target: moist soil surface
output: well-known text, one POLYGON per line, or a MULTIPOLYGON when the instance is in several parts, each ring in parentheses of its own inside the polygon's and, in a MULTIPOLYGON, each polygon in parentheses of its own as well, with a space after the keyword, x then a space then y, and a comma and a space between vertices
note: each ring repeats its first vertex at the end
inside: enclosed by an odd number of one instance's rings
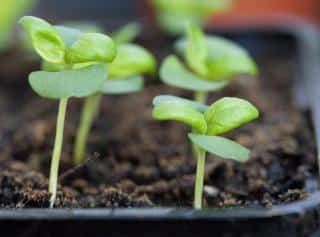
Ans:
MULTIPOLYGON (((156 82, 156 78, 148 78, 146 89, 142 93, 124 96, 105 96, 101 108, 100 116, 96 120, 90 136, 86 161, 82 166, 72 166, 72 149, 82 100, 70 100, 66 122, 63 151, 60 169, 59 189, 56 207, 82 207, 87 208, 110 207, 192 207, 196 159, 192 157, 187 136, 189 128, 176 122, 163 122, 155 121, 151 118, 152 98, 160 94, 172 94, 192 98, 192 93, 163 86, 156 82)), ((232 96, 248 99, 260 109, 261 115, 259 119, 226 135, 252 150, 251 159, 245 164, 233 162, 208 155, 206 163, 204 198, 204 207, 262 206, 266 207, 307 198, 311 191, 317 190, 315 145, 312 129, 308 114, 295 106, 291 91, 295 64, 292 60, 268 57, 259 60, 262 75, 258 78, 237 77, 227 89, 209 96, 210 103, 223 96, 232 96)), ((0 152, 0 208, 48 208, 50 195, 47 191, 47 180, 54 137, 57 106, 58 102, 41 99, 31 91, 25 82, 18 86, 8 85, 0 88, 0 119, 1 123, 0 152)))

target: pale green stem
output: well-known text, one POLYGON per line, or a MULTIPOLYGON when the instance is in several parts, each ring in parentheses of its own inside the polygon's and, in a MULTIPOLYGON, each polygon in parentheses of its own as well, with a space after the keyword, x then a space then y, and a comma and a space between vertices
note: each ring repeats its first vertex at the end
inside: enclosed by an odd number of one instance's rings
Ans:
POLYGON ((88 138, 89 133, 91 129, 93 122, 99 111, 100 104, 102 96, 103 95, 99 93, 88 97, 85 100, 80 121, 80 125, 77 131, 76 139, 74 149, 74 164, 78 165, 82 163, 85 157, 86 151, 86 146, 88 138))
MULTIPOLYGON (((194 97, 195 101, 196 101, 202 104, 206 104, 208 95, 208 93, 204 91, 196 91, 194 95, 194 97)), ((196 146, 192 143, 191 142, 192 152, 194 156, 197 156, 197 150, 196 146)))
POLYGON ((197 155, 197 166, 195 182, 194 204, 194 206, 195 209, 200 209, 202 208, 203 190, 204 183, 205 165, 205 160, 206 154, 205 150, 199 147, 196 147, 197 155))
POLYGON ((196 92, 195 93, 195 101, 200 102, 198 103, 206 104, 207 101, 208 93, 204 91, 198 91, 196 92))
POLYGON ((49 180, 49 193, 51 193, 50 204, 50 208, 53 208, 56 198, 57 193, 58 177, 59 164, 61 155, 62 145, 63 141, 64 125, 67 106, 68 101, 68 97, 60 100, 59 105, 56 128, 56 134, 55 138, 54 147, 51 163, 50 175, 49 180))

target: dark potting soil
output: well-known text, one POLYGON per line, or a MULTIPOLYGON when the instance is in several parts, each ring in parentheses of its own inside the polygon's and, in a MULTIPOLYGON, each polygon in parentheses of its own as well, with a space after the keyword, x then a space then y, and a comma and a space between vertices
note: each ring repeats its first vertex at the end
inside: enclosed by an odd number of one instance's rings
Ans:
MULTIPOLYGON (((99 117, 96 121, 89 139, 87 160, 85 164, 74 168, 71 162, 74 139, 81 104, 81 100, 71 100, 68 111, 60 173, 60 183, 56 207, 82 207, 86 208, 105 207, 123 207, 192 206, 196 160, 192 157, 187 139, 188 127, 175 122, 163 122, 155 121, 151 118, 152 98, 160 94, 173 94, 191 98, 192 94, 181 90, 173 89, 153 82, 148 84, 144 92, 138 94, 125 96, 105 96, 99 117)), ((260 205, 267 207, 306 198, 318 185, 316 181, 317 172, 314 140, 311 124, 306 113, 300 111, 294 104, 291 89, 295 63, 283 59, 271 58, 260 60, 262 74, 260 78, 237 77, 231 86, 219 93, 213 93, 209 99, 210 103, 222 96, 232 96, 248 99, 260 109, 261 115, 259 119, 234 131, 226 136, 252 149, 251 159, 246 164, 225 160, 208 155, 206 165, 204 204, 207 207, 253 206, 260 205)), ((38 97, 26 86, 19 87, 0 87, 0 119, 1 123, 0 156, 0 208, 17 208, 48 207, 49 194, 47 190, 47 180, 55 129, 57 102, 45 100, 38 97)))

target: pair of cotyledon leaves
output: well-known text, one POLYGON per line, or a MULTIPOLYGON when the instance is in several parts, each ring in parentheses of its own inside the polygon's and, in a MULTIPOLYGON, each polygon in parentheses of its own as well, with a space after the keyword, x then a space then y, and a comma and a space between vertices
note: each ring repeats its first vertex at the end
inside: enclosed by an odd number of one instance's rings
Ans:
POLYGON ((156 11, 158 21, 161 27, 169 33, 174 34, 178 34, 183 33, 185 21, 191 22, 190 21, 196 24, 202 25, 207 18, 217 11, 222 10, 229 8, 231 1, 229 0, 173 0, 150 0, 156 11))
POLYGON ((187 65, 191 71, 187 69, 179 59, 179 58, 173 55, 167 57, 164 61, 160 71, 161 80, 165 83, 180 88, 196 91, 202 91, 206 92, 219 90, 229 84, 230 80, 237 74, 243 74, 256 75, 258 71, 257 66, 246 50, 239 46, 229 40, 219 37, 205 36, 200 28, 193 24, 187 24, 187 36, 176 43, 176 49, 180 55, 183 55, 187 65))
POLYGON ((30 74, 29 79, 30 84, 34 91, 44 98, 58 99, 72 97, 85 97, 98 92, 107 93, 127 93, 139 90, 143 87, 143 80, 139 73, 154 73, 156 65, 155 61, 152 55, 140 46, 129 44, 123 44, 116 46, 112 39, 106 35, 98 33, 84 33, 78 30, 60 26, 53 26, 41 19, 34 17, 29 16, 21 18, 21 21, 31 40, 33 46, 44 62, 43 68, 47 71, 39 71, 30 74), (117 78, 131 77, 118 82, 109 80, 107 78, 117 78), (70 69, 64 69, 67 64, 70 69), (106 68, 109 72, 107 77, 106 68))
POLYGON ((157 96, 153 102, 154 107, 153 112, 153 117, 158 120, 173 120, 182 122, 191 126, 193 131, 194 132, 188 135, 192 142, 207 151, 223 158, 236 160, 242 162, 246 161, 250 155, 250 151, 241 145, 230 140, 219 136, 236 128, 255 119, 259 116, 258 110, 249 102, 241 99, 228 97, 223 98, 217 101, 210 106, 206 106, 202 104, 192 101, 173 96, 157 96))

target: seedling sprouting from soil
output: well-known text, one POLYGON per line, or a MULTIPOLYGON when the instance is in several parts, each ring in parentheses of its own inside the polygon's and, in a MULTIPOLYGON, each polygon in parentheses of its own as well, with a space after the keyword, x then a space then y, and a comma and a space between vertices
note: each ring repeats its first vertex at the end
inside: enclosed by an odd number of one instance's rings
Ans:
POLYGON ((76 140, 74 150, 74 163, 78 164, 82 163, 85 157, 87 140, 93 122, 98 113, 100 107, 102 96, 103 94, 114 95, 127 94, 141 91, 144 87, 144 80, 142 76, 144 74, 154 74, 156 70, 156 60, 147 50, 140 46, 132 43, 127 43, 128 40, 132 40, 136 34, 137 30, 138 30, 137 25, 130 24, 113 34, 114 40, 117 45, 117 55, 113 62, 106 65, 108 76, 108 80, 101 86, 100 91, 91 96, 86 99, 83 108, 80 123, 76 137, 76 140))
POLYGON ((251 104, 247 101, 241 99, 228 97, 223 98, 215 102, 210 107, 200 103, 172 96, 159 96, 154 99, 153 118, 159 120, 173 120, 182 122, 192 127, 192 133, 189 133, 188 136, 195 148, 197 159, 197 168, 195 182, 194 207, 197 209, 202 209, 202 200, 204 180, 204 175, 206 151, 222 158, 235 160, 240 162, 244 162, 248 160, 250 156, 250 151, 239 144, 223 137, 219 136, 243 125, 255 119, 259 116, 258 110, 251 104))
POLYGON ((106 35, 94 33, 82 33, 76 30, 60 26, 53 26, 41 19, 35 17, 25 16, 20 21, 26 31, 35 50, 44 61, 43 70, 31 73, 29 77, 29 81, 30 85, 35 92, 42 97, 46 98, 59 100, 59 107, 57 119, 56 133, 53 151, 49 181, 49 192, 51 193, 50 206, 53 207, 56 199, 58 178, 58 172, 63 140, 63 133, 68 99, 72 97, 80 98, 89 96, 98 92, 107 79, 106 72, 104 64, 110 62, 115 58, 116 52, 116 47, 112 39, 106 35))
POLYGON ((229 9, 231 5, 231 0, 152 0, 150 1, 156 12, 156 16, 159 26, 168 33, 174 35, 183 33, 184 27, 185 22, 191 22, 195 24, 202 25, 211 17, 214 13, 223 11, 229 9))
POLYGON ((8 47, 10 43, 10 38, 14 30, 14 27, 18 18, 25 14, 27 10, 28 11, 31 10, 37 1, 38 0, 1 0, 0 15, 0 50, 5 50, 3 49, 9 48, 8 47))
POLYGON ((257 75, 257 67, 255 63, 246 51, 242 48, 229 40, 219 37, 209 36, 205 36, 200 28, 193 24, 187 24, 187 36, 177 42, 176 47, 179 54, 183 55, 188 68, 185 67, 177 56, 172 55, 167 57, 162 64, 160 71, 160 78, 166 84, 195 92, 195 100, 202 103, 206 102, 208 92, 220 90, 229 84, 231 80, 235 75, 242 74, 246 74, 257 75))

